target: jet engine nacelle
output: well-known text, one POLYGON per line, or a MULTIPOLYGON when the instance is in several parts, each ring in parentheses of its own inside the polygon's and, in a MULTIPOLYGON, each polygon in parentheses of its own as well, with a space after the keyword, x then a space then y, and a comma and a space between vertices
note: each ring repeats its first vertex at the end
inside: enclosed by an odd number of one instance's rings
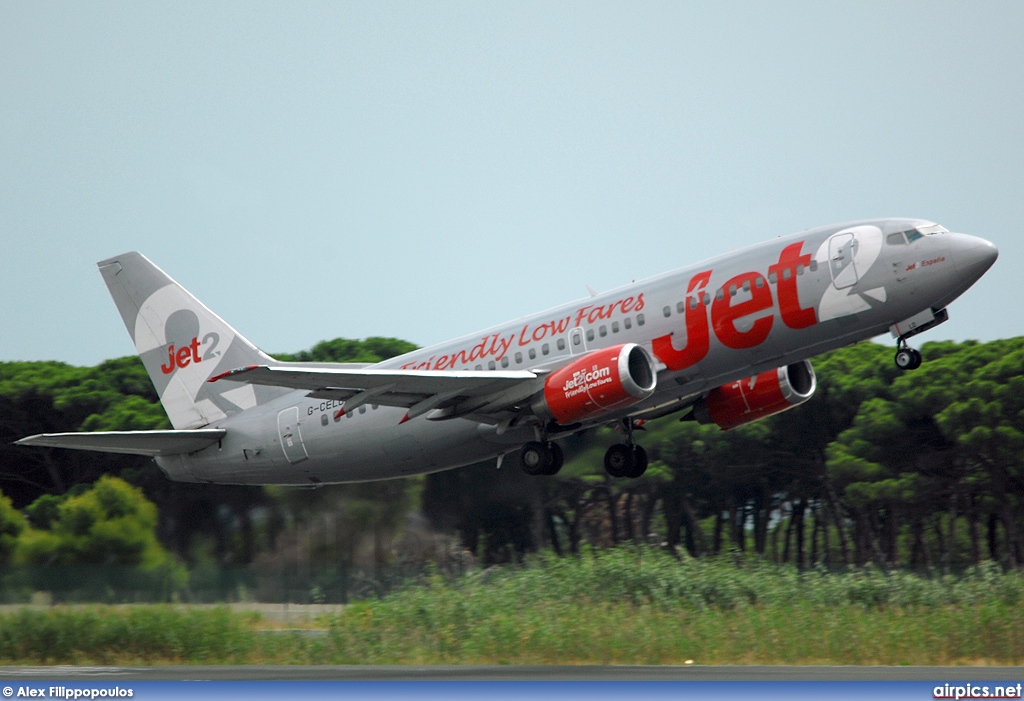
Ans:
POLYGON ((653 359, 643 348, 633 342, 590 352, 546 377, 542 391, 535 396, 531 406, 536 414, 553 418, 558 424, 566 425, 589 419, 637 403, 653 394, 657 380, 653 359))
POLYGON ((810 362, 805 360, 798 363, 792 364, 716 388, 694 406, 694 416, 701 424, 713 423, 726 430, 740 426, 786 410, 805 402, 813 395, 816 387, 816 378, 810 362))

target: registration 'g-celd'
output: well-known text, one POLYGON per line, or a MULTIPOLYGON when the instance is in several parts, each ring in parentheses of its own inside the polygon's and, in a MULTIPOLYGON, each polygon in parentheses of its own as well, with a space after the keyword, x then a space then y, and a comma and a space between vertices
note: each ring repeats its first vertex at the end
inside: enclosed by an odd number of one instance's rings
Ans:
POLYGON ((808 401, 816 388, 810 357, 890 331, 896 342, 895 363, 906 371, 920 366, 921 357, 907 339, 947 320, 947 307, 986 272, 999 255, 992 243, 916 219, 883 219, 828 226, 784 237, 376 364, 285 363, 263 353, 141 254, 131 252, 99 262, 100 271, 168 414, 174 430, 45 434, 23 438, 18 444, 148 455, 173 480, 241 484, 311 484, 374 480, 443 470, 519 452, 523 469, 532 475, 555 475, 564 461, 558 439, 600 425, 621 425, 624 442, 607 450, 604 467, 613 477, 639 477, 647 467, 647 454, 633 439, 638 422, 674 413, 729 430, 808 401))

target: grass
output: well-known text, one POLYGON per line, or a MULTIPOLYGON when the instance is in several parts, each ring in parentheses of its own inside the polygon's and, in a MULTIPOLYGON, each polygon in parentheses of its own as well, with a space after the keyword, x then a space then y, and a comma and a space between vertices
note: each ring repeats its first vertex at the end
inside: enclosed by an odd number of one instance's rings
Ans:
POLYGON ((899 665, 1018 664, 1022 657, 1021 615, 1002 607, 928 611, 874 611, 852 606, 830 609, 801 604, 792 607, 756 608, 745 611, 668 612, 648 607, 611 604, 583 617, 541 610, 519 618, 500 613, 465 628, 454 622, 430 629, 423 626, 403 631, 391 626, 359 628, 350 624, 335 632, 336 663, 463 664, 682 664, 690 659, 699 664, 874 664, 899 665))
POLYGON ((164 606, 28 609, 0 617, 0 661, 9 664, 161 664, 165 663, 432 664, 681 664, 690 659, 699 664, 884 664, 891 665, 1022 664, 1024 654, 1024 576, 988 567, 953 577, 927 577, 862 570, 843 574, 797 573, 787 568, 722 561, 679 562, 658 551, 619 550, 590 553, 578 559, 539 557, 525 567, 484 570, 449 582, 438 575, 381 599, 353 603, 338 614, 318 620, 318 631, 277 631, 258 615, 164 606))
POLYGON ((128 607, 58 608, 43 610, 25 608, 13 614, 0 616, 0 660, 11 663, 52 664, 123 664, 164 662, 175 663, 224 663, 245 662, 255 649, 253 626, 257 619, 223 609, 191 610, 158 605, 128 607))

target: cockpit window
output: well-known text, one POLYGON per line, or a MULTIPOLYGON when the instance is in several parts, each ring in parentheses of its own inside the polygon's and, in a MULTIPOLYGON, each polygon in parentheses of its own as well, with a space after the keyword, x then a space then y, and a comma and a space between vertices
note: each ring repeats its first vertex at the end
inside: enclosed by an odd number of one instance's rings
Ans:
POLYGON ((887 236, 887 243, 891 245, 902 245, 906 243, 912 243, 926 236, 945 233, 949 231, 942 226, 935 224, 931 224, 902 232, 891 234, 887 236))

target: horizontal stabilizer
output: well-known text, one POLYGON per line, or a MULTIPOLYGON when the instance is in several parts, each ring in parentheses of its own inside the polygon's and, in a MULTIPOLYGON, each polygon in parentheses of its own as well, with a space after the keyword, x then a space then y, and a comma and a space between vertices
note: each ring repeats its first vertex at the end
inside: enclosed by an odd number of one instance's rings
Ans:
POLYGON ((18 445, 23 445, 97 451, 102 452, 143 455, 152 457, 174 455, 195 452, 211 445, 221 439, 227 433, 226 429, 197 429, 191 430, 120 431, 104 432, 83 432, 40 434, 27 437, 14 442, 18 445))

